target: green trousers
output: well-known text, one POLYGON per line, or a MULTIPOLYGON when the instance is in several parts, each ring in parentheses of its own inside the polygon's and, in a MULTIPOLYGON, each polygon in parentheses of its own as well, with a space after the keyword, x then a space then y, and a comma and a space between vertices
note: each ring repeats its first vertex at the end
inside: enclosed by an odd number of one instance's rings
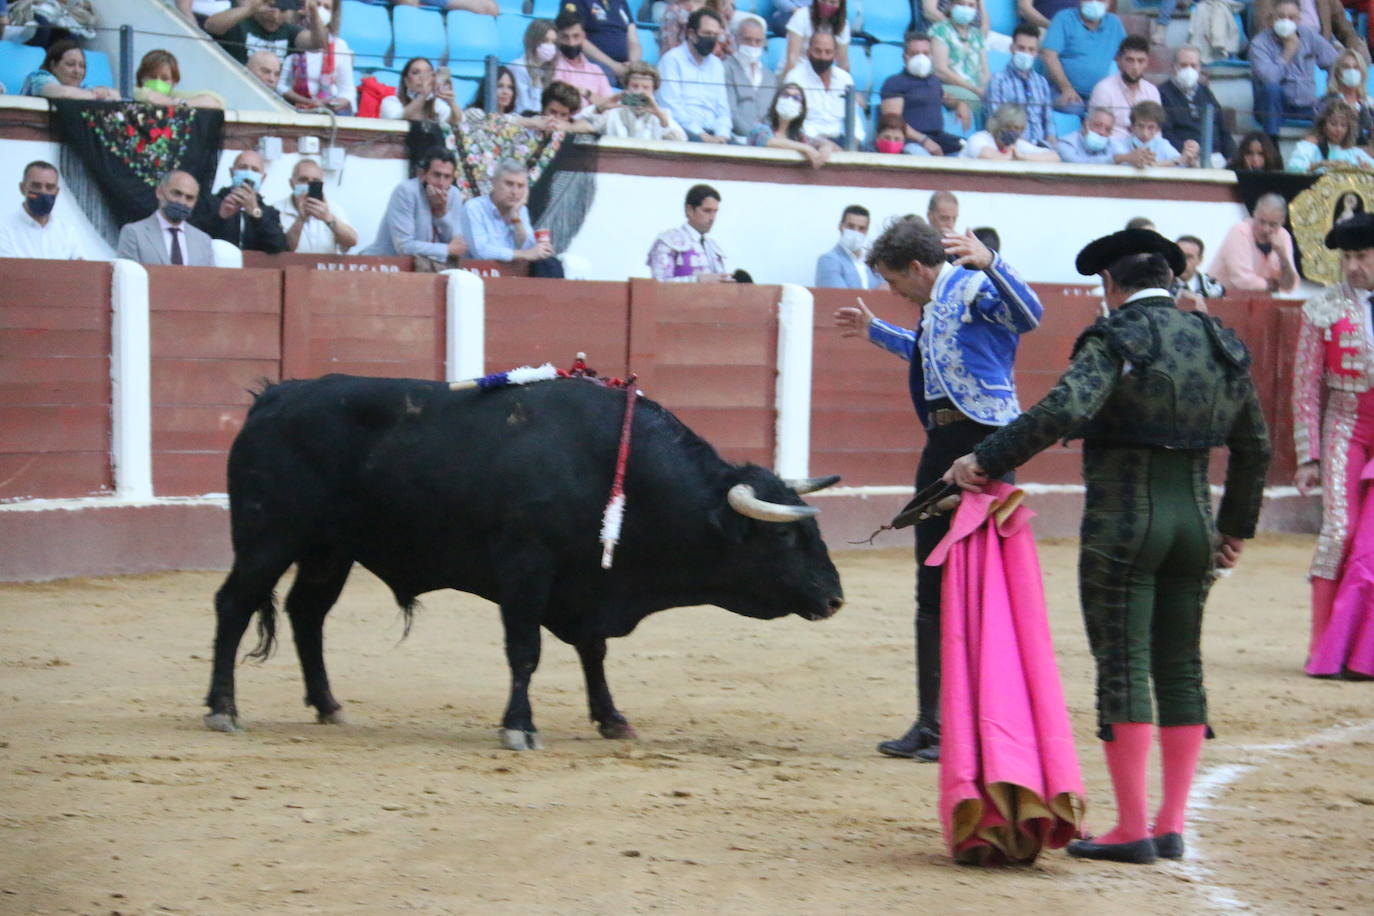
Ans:
POLYGON ((1087 633, 1096 663, 1099 737, 1111 741, 1114 722, 1155 722, 1155 705, 1160 726, 1205 724, 1207 715, 1200 649, 1203 606, 1214 575, 1215 534, 1207 477, 1208 452, 1108 446, 1088 442, 1084 446, 1085 511, 1082 524, 1079 569, 1080 593, 1087 633))

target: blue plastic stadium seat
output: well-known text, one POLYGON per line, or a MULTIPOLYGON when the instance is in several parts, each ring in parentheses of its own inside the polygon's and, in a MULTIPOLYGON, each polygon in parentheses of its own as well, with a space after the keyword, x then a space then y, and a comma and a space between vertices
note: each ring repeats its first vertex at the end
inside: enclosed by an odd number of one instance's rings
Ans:
POLYGON ((655 65, 659 63, 660 55, 656 32, 649 29, 637 23, 637 28, 640 44, 642 61, 655 65))
POLYGON ((495 52, 503 63, 522 56, 524 52, 524 33, 534 18, 503 11, 496 19, 497 37, 497 46, 495 52))
POLYGON ((1006 35, 1011 35, 1020 18, 1016 8, 1016 0, 984 0, 984 8, 988 16, 990 30, 1006 35))
POLYGON ((873 87, 878 90, 888 78, 901 72, 904 68, 903 49, 895 45, 885 44, 879 44, 870 47, 870 58, 873 77, 873 87))
MULTIPOLYGON (((393 8, 394 55, 394 62, 398 64, 415 57, 427 57, 436 68, 446 55, 446 40, 442 14, 436 10, 421 7, 397 6, 393 8)), ((490 46, 491 52, 495 51, 496 44, 494 40, 490 46)))
POLYGON ((15 95, 19 93, 24 81, 28 74, 38 69, 42 64, 46 53, 43 48, 22 45, 7 41, 0 41, 0 83, 3 83, 8 94, 15 95))
POLYGON ((455 77, 479 79, 485 72, 485 56, 497 54, 500 43, 496 18, 465 11, 451 11, 447 17, 448 49, 448 64, 455 77))
POLYGON ((400 86, 401 75, 399 70, 389 69, 377 69, 368 74, 374 77, 382 84, 395 88, 400 86))
POLYGON ((1004 71, 1010 63, 1011 55, 1009 52, 987 49, 987 53, 989 73, 994 75, 1004 71))
POLYGON ((354 68, 358 70, 376 69, 385 65, 392 45, 392 30, 388 7, 372 5, 355 0, 344 0, 342 7, 343 18, 340 33, 354 53, 354 68))
POLYGON ((767 66, 776 72, 785 59, 787 41, 785 37, 774 36, 768 39, 764 59, 767 66))
POLYGON ((1056 111, 1051 114, 1056 137, 1065 137, 1081 129, 1083 119, 1079 116, 1056 111))
POLYGON ((113 72, 110 60, 107 54, 99 51, 85 50, 86 68, 85 85, 90 87, 101 86, 110 87, 118 89, 118 84, 113 72))
POLYGON ((862 30, 875 37, 879 42, 900 43, 911 22, 911 9, 908 4, 895 2, 891 0, 865 3, 862 30))
POLYGON ((553 21, 557 16, 562 7, 561 0, 534 0, 532 11, 532 15, 537 18, 543 18, 553 21))
POLYGON ((524 0, 498 0, 498 5, 500 10, 503 15, 507 13, 523 14, 524 0))
POLYGON ((867 49, 862 45, 856 42, 850 45, 849 52, 850 73, 853 78, 856 93, 863 94, 869 90, 873 80, 873 72, 867 49))
POLYGON ((481 83, 480 78, 471 78, 455 77, 452 81, 454 93, 453 98, 458 105, 465 108, 470 107, 477 101, 476 95, 481 83))

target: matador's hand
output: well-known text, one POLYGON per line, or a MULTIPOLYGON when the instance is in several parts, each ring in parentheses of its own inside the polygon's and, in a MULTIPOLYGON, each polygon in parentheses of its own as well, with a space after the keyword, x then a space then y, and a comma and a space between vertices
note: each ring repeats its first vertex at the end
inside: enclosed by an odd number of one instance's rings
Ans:
POLYGON ((1221 535, 1215 558, 1217 567, 1224 569, 1231 569, 1238 563, 1243 547, 1243 540, 1229 535, 1221 535))
POLYGON ((955 461, 942 478, 946 483, 952 483, 967 491, 974 492, 982 492, 989 482, 988 476, 979 464, 976 457, 973 453, 969 453, 955 461))
POLYGON ((1294 478, 1294 485, 1301 495, 1307 496, 1321 484, 1320 464, 1314 461, 1302 464, 1297 468, 1294 478))

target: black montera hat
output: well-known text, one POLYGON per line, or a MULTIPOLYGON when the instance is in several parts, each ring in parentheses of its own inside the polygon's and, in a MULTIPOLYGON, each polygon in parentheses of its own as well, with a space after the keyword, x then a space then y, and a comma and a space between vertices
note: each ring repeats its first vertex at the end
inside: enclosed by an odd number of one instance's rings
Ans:
POLYGON ((1178 245, 1153 230, 1143 229, 1125 229, 1094 240, 1081 250, 1076 259, 1075 266, 1079 273, 1085 276, 1093 276, 1105 270, 1118 260, 1133 254, 1159 254, 1164 257, 1175 275, 1182 274, 1186 268, 1184 256, 1178 245))
POLYGON ((1326 235, 1325 245, 1328 249, 1355 250, 1374 248, 1374 214, 1362 213, 1346 219, 1336 224, 1326 235))

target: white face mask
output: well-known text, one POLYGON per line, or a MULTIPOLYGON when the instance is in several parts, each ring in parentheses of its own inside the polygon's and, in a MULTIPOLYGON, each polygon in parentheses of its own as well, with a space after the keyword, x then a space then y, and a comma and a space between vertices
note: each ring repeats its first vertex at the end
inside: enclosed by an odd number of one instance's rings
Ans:
POLYGON ((1187 90, 1191 89, 1197 85, 1199 80, 1199 71, 1196 67, 1187 66, 1179 69, 1176 73, 1174 78, 1177 85, 1182 89, 1187 90))
POLYGON ((1363 81, 1363 75, 1358 68, 1345 68, 1340 71, 1340 77, 1342 84, 1350 88, 1358 87, 1363 81))
POLYGON ((764 48, 760 47, 744 45, 740 44, 737 50, 737 55, 741 61, 751 65, 758 63, 762 56, 764 48))
POLYGON ((1088 0, 1080 5, 1080 11, 1084 19, 1091 22, 1099 21, 1103 19, 1107 11, 1107 4, 1101 0, 1088 0))
POLYGON ((800 116, 802 105, 800 101, 791 97, 783 97, 778 100, 776 107, 776 111, 779 117, 788 120, 792 120, 800 116))
POLYGON ((332 11, 323 7, 317 7, 317 13, 319 18, 323 25, 327 27, 330 25, 332 15, 332 11))
POLYGON ((542 62, 547 62, 553 59, 557 52, 556 44, 551 42, 543 42, 536 47, 535 51, 535 55, 538 60, 542 62))
POLYGON ((1275 21, 1272 27, 1276 35, 1283 39, 1290 37, 1297 31, 1297 23, 1290 19, 1283 18, 1275 21))
POLYGON ((854 229, 846 228, 840 231, 840 243, 843 248, 853 254, 858 254, 864 247, 867 235, 854 229))
POLYGON ((931 74, 933 67, 933 63, 931 57, 927 54, 915 54, 907 61, 906 68, 909 74, 918 79, 923 79, 931 74))
POLYGON ((1028 72, 1033 68, 1035 61, 1035 55, 1029 52, 1021 51, 1013 52, 1011 61, 1014 68, 1022 72, 1028 72))

